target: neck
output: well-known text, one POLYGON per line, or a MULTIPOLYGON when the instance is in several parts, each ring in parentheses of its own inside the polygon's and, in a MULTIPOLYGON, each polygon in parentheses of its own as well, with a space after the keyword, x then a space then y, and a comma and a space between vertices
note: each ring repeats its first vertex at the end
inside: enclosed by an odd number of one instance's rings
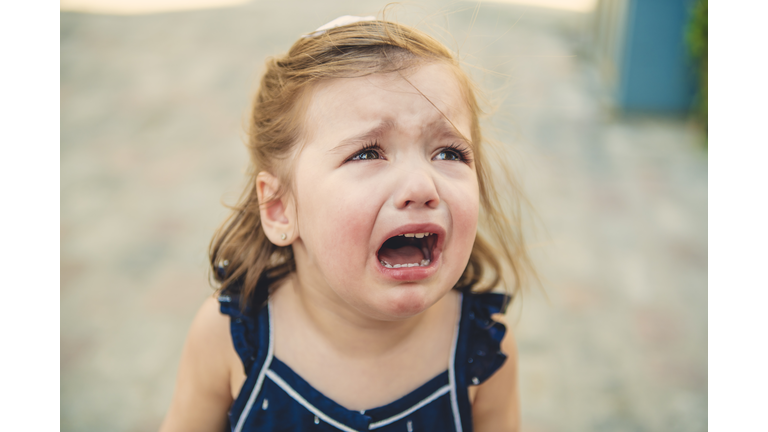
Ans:
POLYGON ((337 296, 314 289, 294 274, 272 295, 272 303, 281 326, 290 326, 294 328, 302 328, 314 338, 319 338, 332 346, 335 351, 351 357, 360 358, 380 358, 397 352, 400 347, 407 346, 410 340, 418 336, 420 332, 433 330, 433 326, 441 325, 439 317, 444 315, 445 307, 451 307, 450 295, 446 296, 434 305, 418 315, 398 320, 384 320, 372 318, 360 312, 337 296))

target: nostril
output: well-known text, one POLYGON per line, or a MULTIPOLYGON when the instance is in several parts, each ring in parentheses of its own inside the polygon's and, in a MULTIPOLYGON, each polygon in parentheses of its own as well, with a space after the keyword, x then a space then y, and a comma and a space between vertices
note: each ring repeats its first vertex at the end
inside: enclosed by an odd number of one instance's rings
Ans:
POLYGON ((434 208, 438 206, 440 199, 434 184, 429 183, 422 181, 410 181, 405 184, 403 188, 399 190, 394 198, 397 207, 401 209, 408 208, 425 207, 434 208))
POLYGON ((403 208, 420 206, 421 205, 432 208, 436 207, 438 200, 429 200, 422 202, 417 201, 413 200, 407 200, 403 202, 403 208))

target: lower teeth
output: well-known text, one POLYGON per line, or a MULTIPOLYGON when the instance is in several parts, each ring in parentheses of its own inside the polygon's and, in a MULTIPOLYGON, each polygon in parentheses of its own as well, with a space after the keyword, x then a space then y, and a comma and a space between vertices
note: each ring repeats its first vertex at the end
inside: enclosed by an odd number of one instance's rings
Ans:
POLYGON ((414 267, 421 266, 419 267, 424 267, 429 265, 431 261, 428 259, 423 259, 420 263, 416 263, 396 264, 392 265, 380 259, 380 263, 386 268, 399 268, 414 267))

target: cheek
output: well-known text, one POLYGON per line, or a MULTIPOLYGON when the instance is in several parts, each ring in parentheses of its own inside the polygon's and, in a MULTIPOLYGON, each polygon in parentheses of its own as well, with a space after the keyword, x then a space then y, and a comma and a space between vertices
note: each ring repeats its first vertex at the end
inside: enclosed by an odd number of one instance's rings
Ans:
POLYGON ((461 253, 459 258, 462 265, 460 267, 462 270, 468 261, 472 251, 477 231, 477 211, 465 214, 460 223, 460 225, 457 229, 459 234, 457 240, 458 248, 461 253))
POLYGON ((342 267, 351 264, 361 264, 366 259, 366 254, 360 252, 367 250, 370 238, 371 226, 370 220, 363 215, 352 211, 346 212, 337 212, 334 219, 329 219, 327 226, 332 227, 333 231, 326 240, 330 248, 325 252, 328 259, 342 267))
POLYGON ((453 227, 453 234, 455 238, 455 243, 461 263, 465 264, 468 260, 472 250, 477 231, 479 212, 479 196, 476 187, 469 186, 462 194, 455 195, 455 205, 453 205, 451 211, 453 227))
POLYGON ((463 235, 474 237, 477 228, 479 211, 479 203, 476 201, 465 202, 458 210, 454 212, 454 221, 456 230, 463 235))
POLYGON ((375 218, 375 209, 356 199, 338 188, 329 187, 316 190, 309 194, 305 207, 300 210, 301 236, 314 260, 327 270, 330 276, 348 274, 351 266, 364 265, 370 245, 370 236, 375 218))

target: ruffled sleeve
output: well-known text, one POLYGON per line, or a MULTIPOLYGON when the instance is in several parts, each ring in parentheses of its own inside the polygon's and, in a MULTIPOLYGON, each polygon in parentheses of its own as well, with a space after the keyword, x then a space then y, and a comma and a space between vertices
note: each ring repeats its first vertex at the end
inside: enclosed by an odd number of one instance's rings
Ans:
POLYGON ((491 293, 474 294, 469 293, 464 295, 469 296, 466 308, 468 331, 466 359, 466 382, 471 385, 478 385, 484 382, 503 365, 507 357, 499 348, 506 332, 506 325, 491 319, 492 314, 503 313, 507 306, 509 297, 503 294, 491 293))
POLYGON ((234 347, 244 366, 246 375, 248 374, 257 358, 259 341, 259 321, 258 316, 253 313, 249 306, 245 310, 241 310, 239 296, 238 294, 225 291, 218 298, 220 305, 220 312, 230 316, 230 330, 234 347))

